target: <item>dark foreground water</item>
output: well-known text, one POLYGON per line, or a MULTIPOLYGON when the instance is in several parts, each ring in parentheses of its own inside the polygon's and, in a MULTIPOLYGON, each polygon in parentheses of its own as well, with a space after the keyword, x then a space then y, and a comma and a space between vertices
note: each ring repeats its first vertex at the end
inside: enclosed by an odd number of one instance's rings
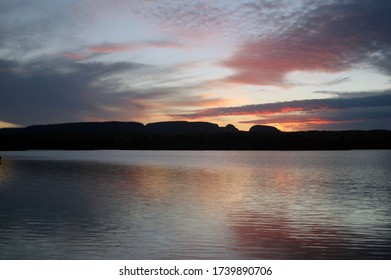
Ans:
POLYGON ((375 259, 391 259, 391 151, 359 151, 273 152, 149 151, 28 151, 24 152, 1 152, 3 159, 0 168, 0 259, 375 259))

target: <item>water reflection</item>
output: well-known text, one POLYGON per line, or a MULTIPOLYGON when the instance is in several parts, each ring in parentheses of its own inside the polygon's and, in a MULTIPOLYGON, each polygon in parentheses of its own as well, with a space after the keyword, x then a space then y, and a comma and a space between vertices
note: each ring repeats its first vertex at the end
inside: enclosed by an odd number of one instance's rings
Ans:
POLYGON ((379 259, 391 257, 391 244, 389 238, 385 237, 390 233, 388 228, 387 232, 379 233, 379 240, 374 235, 372 238, 352 232, 348 228, 322 225, 308 223, 300 224, 299 229, 291 226, 294 221, 286 219, 282 216, 275 217, 267 214, 251 213, 236 213, 231 216, 230 224, 235 236, 233 246, 238 252, 241 258, 248 259, 254 258, 257 259, 379 259))
POLYGON ((13 171, 12 164, 12 160, 11 162, 5 161, 7 160, 2 159, 0 163, 0 193, 4 190, 6 185, 7 181, 9 181, 12 175, 12 169, 13 171), (2 164, 3 163, 5 164, 2 164))
POLYGON ((387 156, 371 155, 361 153, 340 156, 334 153, 244 152, 146 152, 143 158, 141 152, 113 152, 104 151, 79 154, 64 152, 17 158, 11 156, 3 161, 0 172, 0 258, 7 259, 245 259, 253 258, 282 259, 307 259, 391 258, 390 187, 390 162, 387 156), (357 161, 357 157, 366 157, 367 165, 357 161))

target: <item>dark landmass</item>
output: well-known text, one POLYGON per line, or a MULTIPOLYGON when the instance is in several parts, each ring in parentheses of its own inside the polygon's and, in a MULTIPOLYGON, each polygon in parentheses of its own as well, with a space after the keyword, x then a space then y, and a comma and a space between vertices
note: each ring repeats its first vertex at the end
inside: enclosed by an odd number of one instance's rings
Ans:
POLYGON ((0 129, 0 150, 56 149, 71 150, 116 149, 143 150, 330 150, 353 149, 391 149, 391 131, 383 130, 360 131, 356 130, 348 131, 317 131, 283 132, 274 127, 257 125, 252 127, 248 132, 239 130, 232 125, 220 127, 216 124, 205 122, 174 121, 153 123, 145 125, 137 122, 103 122, 73 123, 31 126, 23 128, 6 128, 0 129))

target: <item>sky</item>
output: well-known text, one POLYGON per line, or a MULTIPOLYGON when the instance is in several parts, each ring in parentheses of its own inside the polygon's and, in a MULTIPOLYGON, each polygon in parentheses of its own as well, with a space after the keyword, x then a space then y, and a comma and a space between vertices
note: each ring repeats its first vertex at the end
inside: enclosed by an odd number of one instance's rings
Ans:
POLYGON ((391 2, 387 0, 236 0, 194 1, 170 0, 0 0, 0 127, 26 126, 30 125, 88 121, 136 121, 144 123, 179 120, 212 122, 224 126, 231 123, 243 131, 254 125, 272 125, 284 131, 312 130, 391 129, 391 2))

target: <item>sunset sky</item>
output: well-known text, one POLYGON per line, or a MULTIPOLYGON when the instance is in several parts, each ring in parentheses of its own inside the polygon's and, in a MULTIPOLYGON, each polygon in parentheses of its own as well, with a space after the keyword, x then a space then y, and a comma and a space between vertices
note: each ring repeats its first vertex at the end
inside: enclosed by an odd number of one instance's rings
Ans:
POLYGON ((268 0, 207 1, 193 0, 0 0, 0 127, 86 121, 136 121, 144 123, 175 120, 208 121, 224 126, 230 123, 245 131, 255 124, 273 125, 284 131, 307 130, 378 129, 391 129, 391 0, 304 0, 300 1, 268 0))

